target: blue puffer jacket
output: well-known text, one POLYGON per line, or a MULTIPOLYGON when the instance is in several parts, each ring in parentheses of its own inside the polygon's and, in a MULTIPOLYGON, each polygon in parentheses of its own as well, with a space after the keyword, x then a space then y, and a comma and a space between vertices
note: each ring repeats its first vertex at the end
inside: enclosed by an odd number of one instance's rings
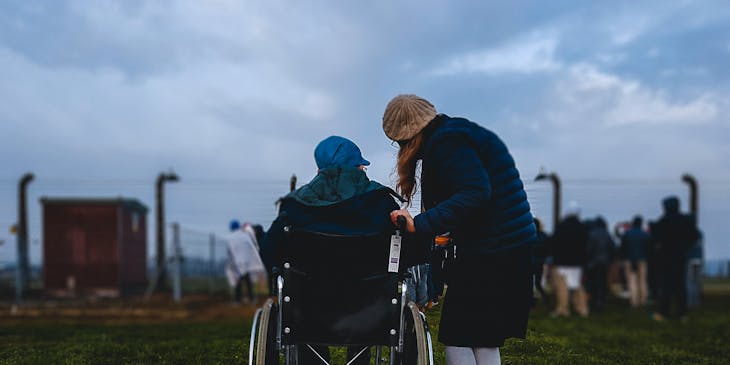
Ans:
POLYGON ((415 217, 416 230, 420 233, 435 235, 451 232, 462 253, 487 254, 498 251, 520 247, 536 239, 536 230, 525 191, 514 161, 504 144, 495 133, 463 118, 451 118, 441 113, 427 128, 425 146, 423 151, 422 184, 425 212, 415 217))
POLYGON ((444 345, 466 347, 499 347, 510 337, 525 338, 533 287, 530 257, 531 244, 536 240, 536 230, 524 189, 514 162, 505 145, 495 134, 465 119, 439 115, 424 130, 425 143, 422 153, 422 189, 425 211, 414 218, 416 230, 419 234, 433 235, 450 232, 457 249, 455 257, 448 265, 444 274, 448 288, 444 301, 440 325, 439 339, 444 345))

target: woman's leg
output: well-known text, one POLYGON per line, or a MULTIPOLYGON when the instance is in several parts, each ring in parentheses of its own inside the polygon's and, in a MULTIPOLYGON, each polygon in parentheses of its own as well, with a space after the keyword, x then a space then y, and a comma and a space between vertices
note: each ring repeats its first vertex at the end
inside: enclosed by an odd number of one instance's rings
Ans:
POLYGON ((497 347, 491 348, 483 347, 478 348, 473 348, 476 360, 476 365, 500 365, 501 363, 499 348, 497 347))
POLYGON ((475 354, 473 349, 469 347, 465 347, 445 346, 446 364, 449 365, 477 365, 475 354))

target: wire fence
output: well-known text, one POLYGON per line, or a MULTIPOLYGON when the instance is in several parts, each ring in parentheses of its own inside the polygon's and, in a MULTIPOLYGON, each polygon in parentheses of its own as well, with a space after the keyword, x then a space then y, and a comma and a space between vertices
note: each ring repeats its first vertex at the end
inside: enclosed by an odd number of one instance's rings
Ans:
MULTIPOLYGON (((273 180, 239 179, 186 179, 166 187, 166 210, 168 222, 180 222, 180 248, 182 259, 180 267, 183 293, 223 293, 230 290, 226 280, 225 265, 227 258, 225 236, 228 221, 232 218, 262 224, 266 229, 276 216, 276 200, 289 191, 289 176, 273 180)), ((647 221, 657 219, 661 214, 661 200, 668 195, 680 196, 683 211, 687 211, 688 188, 680 179, 617 179, 607 178, 563 179, 562 203, 564 207, 571 201, 576 201, 582 209, 582 218, 593 218, 601 214, 613 226, 640 213, 647 221)), ((42 177, 31 183, 28 197, 29 253, 31 264, 31 279, 38 285, 42 285, 44 243, 42 213, 38 201, 41 196, 125 196, 136 197, 150 208, 147 218, 147 257, 148 279, 153 277, 155 268, 154 215, 154 192, 152 181, 135 179, 67 179, 42 177)), ((699 227, 704 232, 705 256, 704 274, 708 276, 730 276, 730 225, 726 224, 730 213, 730 182, 722 180, 700 180, 699 209, 699 227)), ((15 195, 17 188, 15 179, 0 179, 0 250, 0 287, 13 288, 16 271, 17 246, 16 237, 7 230, 16 219, 15 195)), ((523 176, 528 197, 534 215, 542 220, 547 231, 552 231, 552 185, 547 182, 531 180, 523 176)), ((410 210, 414 215, 421 211, 421 202, 418 190, 410 210)), ((168 226, 166 247, 169 258, 173 252, 171 231, 168 226)))
MULTIPOLYGON (((183 293, 207 293, 211 294, 228 292, 230 288, 226 278, 226 264, 228 257, 225 237, 188 228, 180 227, 179 232, 181 263, 180 273, 183 293)), ((170 261, 175 260, 174 229, 171 229, 168 241, 168 256, 170 261)))

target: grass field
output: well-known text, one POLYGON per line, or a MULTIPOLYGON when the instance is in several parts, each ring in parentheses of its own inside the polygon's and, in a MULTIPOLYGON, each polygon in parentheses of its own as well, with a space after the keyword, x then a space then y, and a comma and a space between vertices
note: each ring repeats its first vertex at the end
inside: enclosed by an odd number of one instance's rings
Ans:
MULTIPOLYGON (((196 315, 199 308, 192 304, 184 308, 176 307, 179 316, 145 317, 75 316, 61 316, 30 318, 11 317, 5 313, 0 317, 0 364, 246 364, 251 308, 230 308, 226 305, 214 314, 196 315)), ((704 299, 703 307, 692 312, 687 322, 652 322, 646 310, 631 310, 622 302, 616 301, 609 310, 583 318, 554 319, 549 317, 547 308, 539 307, 531 315, 527 340, 511 340, 501 349, 504 364, 730 364, 730 291, 712 290, 714 284, 724 286, 726 282, 718 282, 709 286, 704 299)), ((437 337, 439 310, 428 311, 429 323, 433 334, 437 337)), ((436 344, 436 364, 444 364, 443 348, 436 344)), ((342 353, 338 351, 334 356, 341 359, 342 353)))

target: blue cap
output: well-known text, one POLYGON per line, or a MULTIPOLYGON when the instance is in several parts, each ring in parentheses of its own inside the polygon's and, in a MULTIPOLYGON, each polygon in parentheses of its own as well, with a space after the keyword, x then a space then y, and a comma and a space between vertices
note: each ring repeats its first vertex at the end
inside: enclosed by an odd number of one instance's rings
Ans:
POLYGON ((315 160, 318 168, 321 169, 334 166, 349 166, 356 167, 362 165, 367 166, 371 163, 363 158, 360 150, 355 143, 348 139, 338 136, 330 136, 320 142, 315 149, 314 154, 315 160))
POLYGON ((240 229, 240 225, 239 221, 234 219, 235 220, 231 220, 229 226, 231 231, 234 231, 240 229))

